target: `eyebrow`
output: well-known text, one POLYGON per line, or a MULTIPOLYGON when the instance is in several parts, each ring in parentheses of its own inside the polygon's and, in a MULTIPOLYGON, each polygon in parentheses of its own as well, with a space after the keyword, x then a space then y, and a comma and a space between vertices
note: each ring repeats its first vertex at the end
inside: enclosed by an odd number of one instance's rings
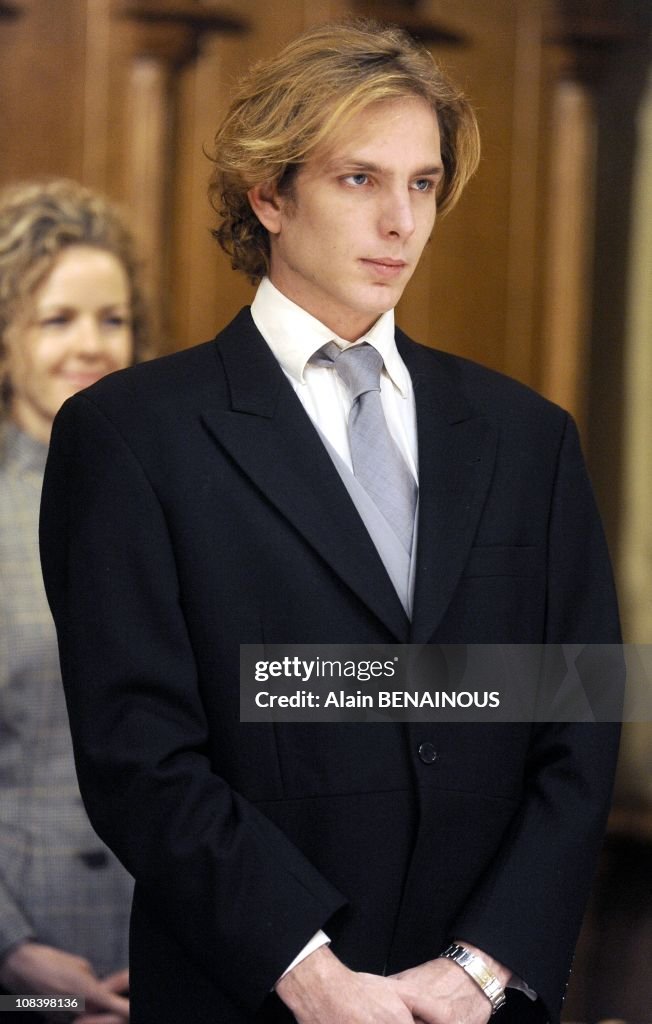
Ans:
MULTIPOLYGON (((331 170, 337 167, 341 167, 360 172, 368 172, 378 174, 386 174, 391 172, 381 166, 370 162, 362 161, 354 158, 338 157, 328 162, 327 169, 331 170)), ((440 163, 415 170, 409 177, 434 177, 438 178, 442 176, 444 172, 443 164, 440 163)))
MULTIPOLYGON (((69 311, 77 308, 77 302, 61 302, 57 303, 51 303, 41 306, 37 305, 33 313, 38 317, 45 316, 69 311)), ((130 310, 130 302, 127 300, 119 300, 99 307, 99 311, 103 312, 111 310, 124 309, 130 310)))

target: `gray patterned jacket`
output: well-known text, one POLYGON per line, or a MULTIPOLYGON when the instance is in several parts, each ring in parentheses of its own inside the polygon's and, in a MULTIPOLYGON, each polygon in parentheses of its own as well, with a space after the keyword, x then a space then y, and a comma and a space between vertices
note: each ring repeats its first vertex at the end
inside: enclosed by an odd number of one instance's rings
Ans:
POLYGON ((127 930, 132 882, 128 875, 92 830, 85 813, 77 785, 63 692, 60 681, 56 637, 43 588, 38 552, 38 510, 47 449, 9 423, 0 423, 0 959, 13 946, 28 937, 89 958, 99 976, 127 966, 127 930))

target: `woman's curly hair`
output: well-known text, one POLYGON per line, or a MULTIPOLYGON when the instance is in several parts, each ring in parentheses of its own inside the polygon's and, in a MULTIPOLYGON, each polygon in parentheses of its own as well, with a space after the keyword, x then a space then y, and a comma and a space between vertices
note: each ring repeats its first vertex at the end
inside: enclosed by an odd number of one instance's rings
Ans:
POLYGON ((4 189, 0 194, 0 389, 5 399, 7 390, 5 338, 8 330, 29 305, 38 287, 44 282, 62 251, 71 246, 88 246, 106 251, 114 255, 124 267, 129 283, 134 362, 144 358, 146 349, 146 323, 144 299, 139 282, 139 265, 132 237, 116 207, 105 198, 73 181, 66 178, 18 183, 4 189))

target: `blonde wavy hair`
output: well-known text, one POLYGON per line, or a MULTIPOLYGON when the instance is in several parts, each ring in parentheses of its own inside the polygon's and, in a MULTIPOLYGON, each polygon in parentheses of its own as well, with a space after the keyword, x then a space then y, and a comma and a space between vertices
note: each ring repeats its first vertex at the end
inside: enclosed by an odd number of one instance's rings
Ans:
POLYGON ((472 107, 426 49, 396 27, 385 27, 366 19, 319 26, 294 39, 275 59, 254 64, 241 80, 226 115, 215 137, 212 158, 215 166, 209 185, 209 198, 220 219, 213 235, 231 258, 232 268, 245 272, 254 283, 269 271, 269 235, 251 209, 246 193, 255 185, 270 184, 282 194, 291 194, 296 173, 322 143, 332 143, 347 121, 372 103, 406 97, 424 98, 437 117, 440 131, 444 172, 437 195, 440 214, 452 208, 479 163, 480 146, 477 123, 472 107))
POLYGON ((71 180, 53 179, 19 183, 4 189, 0 194, 0 385, 1 405, 6 402, 10 386, 7 378, 5 337, 11 328, 30 306, 36 291, 48 276, 61 252, 68 247, 81 245, 101 249, 114 255, 124 267, 129 281, 134 361, 144 358, 146 353, 146 319, 144 301, 139 281, 139 265, 132 238, 115 206, 102 196, 71 180))

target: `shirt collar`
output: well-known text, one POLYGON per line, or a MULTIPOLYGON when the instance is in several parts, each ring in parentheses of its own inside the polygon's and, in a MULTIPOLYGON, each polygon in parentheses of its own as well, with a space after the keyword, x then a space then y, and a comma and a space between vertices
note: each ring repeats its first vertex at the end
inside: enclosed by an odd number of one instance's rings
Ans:
MULTIPOLYGON (((251 308, 252 317, 256 326, 269 346, 284 371, 298 382, 305 384, 304 370, 311 356, 328 341, 334 341, 340 348, 346 348, 350 343, 338 337, 327 327, 279 291, 268 278, 264 278, 259 286, 251 308)), ((394 333, 394 313, 393 309, 382 314, 366 334, 354 344, 367 342, 377 349, 383 359, 385 371, 403 398, 408 396, 409 390, 409 375, 396 347, 394 333)))

